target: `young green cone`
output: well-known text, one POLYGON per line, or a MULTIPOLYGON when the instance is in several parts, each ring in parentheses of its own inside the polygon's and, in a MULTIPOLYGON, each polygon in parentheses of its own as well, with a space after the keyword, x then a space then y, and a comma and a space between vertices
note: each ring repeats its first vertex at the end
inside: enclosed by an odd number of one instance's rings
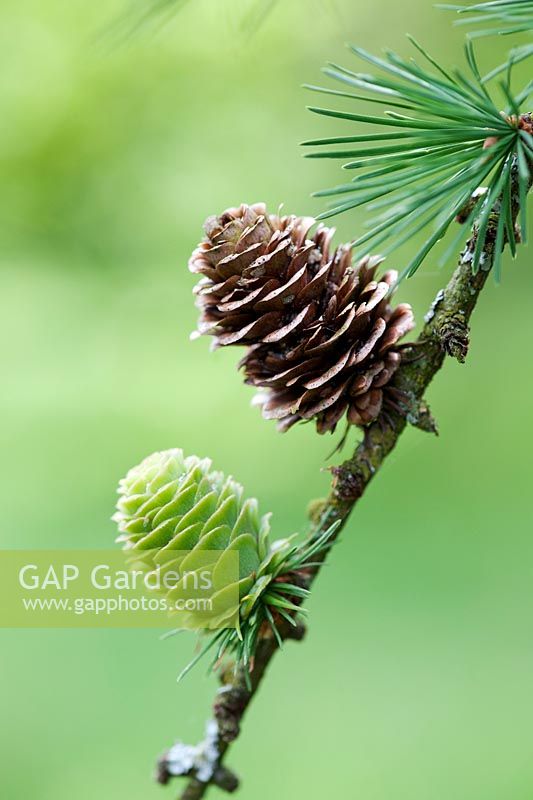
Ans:
MULTIPOLYGON (((294 624, 294 615, 299 612, 299 604, 307 592, 299 578, 306 565, 317 551, 317 542, 299 548, 286 539, 271 544, 269 540, 269 515, 260 516, 256 499, 244 498, 243 487, 233 479, 211 469, 211 461, 194 456, 186 457, 179 448, 153 454, 129 471, 119 484, 117 510, 113 518, 118 523, 119 535, 117 541, 122 542, 132 560, 145 558, 147 570, 163 564, 184 573, 195 569, 195 559, 210 554, 213 575, 227 575, 223 568, 232 554, 238 555, 238 578, 233 585, 224 585, 222 592, 233 590, 237 601, 237 625, 231 628, 223 627, 232 623, 231 607, 226 616, 220 614, 205 618, 190 612, 187 627, 218 629, 207 648, 218 642, 216 661, 226 652, 234 652, 238 661, 249 662, 261 624, 271 625, 276 636, 275 618, 283 618, 294 624)), ((183 579, 169 588, 167 596, 171 601, 181 596, 183 579)))

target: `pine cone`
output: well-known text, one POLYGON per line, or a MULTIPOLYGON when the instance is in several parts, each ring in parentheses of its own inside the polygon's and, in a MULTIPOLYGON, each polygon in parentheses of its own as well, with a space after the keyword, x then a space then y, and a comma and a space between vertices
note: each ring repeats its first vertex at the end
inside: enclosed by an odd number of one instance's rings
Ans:
MULTIPOLYGON (((269 514, 260 518, 256 499, 243 499, 243 487, 230 477, 226 479, 222 473, 211 471, 211 461, 193 456, 185 458, 180 448, 152 454, 131 470, 119 483, 117 510, 113 518, 118 524, 119 531, 118 542, 123 542, 126 550, 149 551, 148 569, 153 569, 157 563, 169 563, 170 556, 174 567, 182 557, 179 567, 181 573, 194 568, 195 553, 201 555, 207 551, 220 551, 220 556, 213 568, 213 575, 228 551, 236 551, 239 556, 239 570, 238 597, 243 599, 251 593, 256 597, 255 584, 260 578, 262 589, 269 583, 264 576, 271 576, 282 559, 286 539, 276 545, 275 553, 269 546, 269 514)), ((176 600, 180 595, 181 588, 177 583, 168 593, 169 600, 176 600)), ((219 627, 220 620, 213 618, 213 627, 219 627)))
POLYGON ((179 448, 152 454, 131 470, 119 483, 117 511, 113 518, 118 524, 120 534, 116 541, 124 542, 127 549, 147 550, 168 548, 174 551, 190 550, 201 542, 208 549, 223 549, 243 535, 251 537, 251 572, 256 568, 264 555, 269 526, 268 515, 260 519, 256 499, 243 500, 243 487, 230 477, 226 479, 221 472, 211 471, 211 461, 194 456, 186 457, 179 448))
POLYGON ((378 281, 376 274, 381 258, 368 256, 352 267, 350 245, 340 245, 330 254, 330 244, 335 230, 319 225, 312 238, 307 238, 314 219, 267 214, 263 203, 228 210, 218 218, 210 217, 205 224, 206 238, 193 253, 189 263, 190 270, 204 276, 196 288, 197 304, 202 312, 198 327, 199 334, 213 334, 216 346, 238 344, 249 348, 241 362, 247 383, 265 390, 258 397, 264 417, 277 419, 279 428, 284 431, 300 420, 316 419, 318 432, 333 431, 344 413, 351 424, 366 425, 375 419, 383 406, 384 391, 400 362, 400 355, 393 345, 415 325, 411 307, 404 303, 393 310, 389 303, 390 290, 397 280, 397 273, 390 269, 378 281))
POLYGON ((184 573, 205 568, 207 557, 215 586, 211 595, 212 611, 209 616, 193 611, 179 618, 183 628, 219 629, 201 653, 217 643, 217 661, 226 653, 232 653, 236 663, 252 668, 254 651, 259 633, 267 635, 265 628, 281 642, 277 624, 285 621, 295 626, 301 603, 308 593, 304 583, 316 556, 329 542, 337 527, 337 522, 318 538, 310 539, 298 546, 288 538, 269 543, 269 514, 260 518, 256 499, 244 499, 243 487, 232 478, 211 470, 211 461, 193 456, 185 458, 180 448, 152 454, 135 467, 119 482, 117 510, 112 518, 118 523, 119 535, 117 541, 123 543, 133 568, 151 572, 158 566, 168 565, 180 579, 161 588, 168 600, 167 605, 190 596, 184 583, 184 573), (236 551, 240 568, 237 581, 225 567, 236 551))

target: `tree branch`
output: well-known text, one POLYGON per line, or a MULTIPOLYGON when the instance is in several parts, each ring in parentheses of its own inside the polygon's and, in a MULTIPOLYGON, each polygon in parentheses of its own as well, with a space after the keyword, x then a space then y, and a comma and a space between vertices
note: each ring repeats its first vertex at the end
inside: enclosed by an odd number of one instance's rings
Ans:
MULTIPOLYGON (((425 319, 425 325, 416 342, 404 348, 404 358, 396 376, 394 387, 395 403, 384 410, 376 421, 366 428, 364 437, 351 457, 332 469, 332 485, 329 497, 313 508, 311 536, 318 536, 338 520, 341 524, 336 532, 337 536, 368 485, 396 444, 408 423, 426 430, 437 432, 424 398, 426 390, 448 355, 464 362, 469 346, 469 321, 493 264, 499 207, 497 203, 489 221, 482 268, 474 275, 471 267, 476 241, 475 229, 460 257, 458 266, 446 288, 438 293, 425 319)), ((271 660, 279 648, 270 631, 259 640, 250 677, 252 686, 248 689, 242 669, 235 676, 232 670, 221 675, 221 685, 212 710, 218 727, 218 751, 217 768, 208 782, 201 781, 193 772, 181 800, 201 800, 211 783, 221 785, 217 777, 222 769, 222 761, 231 743, 239 735, 242 718, 261 682, 271 660)), ((279 628, 284 639, 304 637, 304 628, 292 629, 285 624, 279 628)), ((515 221, 519 211, 519 197, 516 174, 513 174, 512 210, 515 221)), ((325 550, 308 579, 308 586, 312 586, 329 551, 325 550)), ((167 781, 163 757, 159 765, 167 781)), ((238 785, 233 781, 229 787, 223 787, 232 792, 238 785)))

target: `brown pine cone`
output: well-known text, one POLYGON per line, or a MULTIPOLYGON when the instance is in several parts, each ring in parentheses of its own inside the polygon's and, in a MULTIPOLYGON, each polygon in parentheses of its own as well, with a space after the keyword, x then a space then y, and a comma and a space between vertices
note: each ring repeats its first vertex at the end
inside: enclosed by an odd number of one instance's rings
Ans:
POLYGON ((366 425, 376 418, 383 404, 384 389, 400 363, 400 355, 393 345, 415 325, 410 305, 401 304, 394 311, 389 304, 389 292, 398 275, 392 269, 376 280, 375 275, 382 258, 368 256, 352 267, 350 245, 341 245, 330 255, 330 243, 335 230, 319 226, 311 239, 307 237, 314 219, 286 216, 268 215, 263 203, 227 210, 219 217, 210 217, 205 224, 206 239, 194 252, 189 263, 190 270, 205 275, 196 288, 197 303, 202 312, 198 332, 214 335, 216 345, 238 344, 248 346, 241 363, 247 383, 265 389, 258 397, 265 417, 277 419, 279 428, 284 431, 298 421, 315 418, 319 433, 332 431, 345 412, 351 424, 366 425))

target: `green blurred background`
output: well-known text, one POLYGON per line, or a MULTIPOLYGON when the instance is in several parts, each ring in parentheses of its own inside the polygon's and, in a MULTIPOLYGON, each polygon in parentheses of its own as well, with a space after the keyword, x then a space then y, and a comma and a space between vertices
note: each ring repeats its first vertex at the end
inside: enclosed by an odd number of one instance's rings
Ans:
MULTIPOLYGON (((407 53, 407 29, 447 63, 462 63, 461 33, 425 0, 281 0, 257 31, 241 24, 250 4, 228 0, 192 0, 167 26, 121 41, 108 27, 125 6, 70 0, 3 0, 0 12, 0 319, 3 390, 0 399, 3 462, 1 547, 105 547, 114 540, 115 484, 128 467, 153 450, 176 446, 213 458, 217 466, 235 475, 274 515, 274 532, 281 535, 305 528, 307 501, 326 492, 332 440, 318 437, 309 425, 280 436, 250 405, 251 393, 234 369, 237 351, 209 353, 208 342, 187 340, 196 318, 186 258, 200 237, 203 218, 233 204, 265 200, 274 211, 282 201, 289 212, 318 213, 322 205, 310 193, 340 180, 337 162, 304 161, 297 143, 339 128, 306 112, 303 82, 317 82, 325 59, 350 63, 346 39, 376 50, 388 45, 407 53)), ((533 543, 531 537, 531 273, 525 248, 515 263, 506 256, 502 286, 488 285, 476 314, 469 365, 448 363, 429 393, 440 427, 440 439, 410 429, 359 506, 311 597, 310 633, 305 644, 289 646, 273 665, 228 762, 243 776, 242 798, 347 797, 381 800, 520 800, 533 797, 533 543)), ((215 685, 199 668, 177 687, 175 677, 192 652, 192 636, 160 642, 156 631, 22 631, 0 631, 1 794, 3 798, 147 800, 175 796, 178 786, 164 790, 151 782, 154 757, 178 738, 200 739, 215 685)), ((419 320, 448 273, 429 261, 399 293, 414 304, 419 320)), ((481 45, 481 62, 488 68, 502 58, 507 41, 493 40, 481 45)), ((339 236, 351 237, 364 219, 354 214, 338 221, 339 236)), ((402 268, 409 247, 393 259, 402 268)))

